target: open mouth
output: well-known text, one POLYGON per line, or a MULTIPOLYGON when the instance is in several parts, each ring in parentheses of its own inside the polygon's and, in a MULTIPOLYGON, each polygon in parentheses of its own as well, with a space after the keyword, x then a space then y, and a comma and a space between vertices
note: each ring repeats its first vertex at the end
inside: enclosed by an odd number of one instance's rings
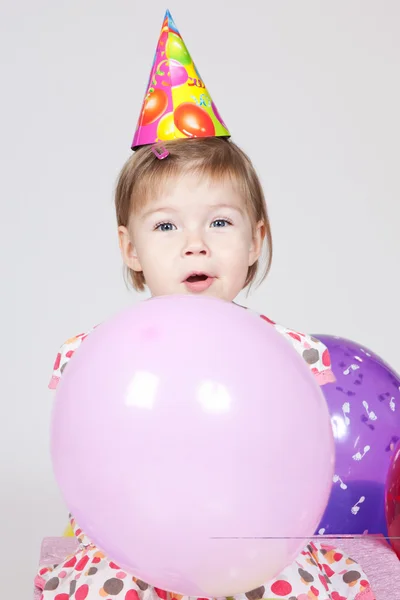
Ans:
POLYGON ((212 285, 214 281, 214 277, 209 275, 205 273, 192 273, 183 281, 189 291, 192 293, 200 293, 205 291, 212 285))
POLYGON ((204 274, 194 274, 187 277, 186 281, 189 283, 193 283, 197 282, 206 281, 209 277, 208 275, 204 274))

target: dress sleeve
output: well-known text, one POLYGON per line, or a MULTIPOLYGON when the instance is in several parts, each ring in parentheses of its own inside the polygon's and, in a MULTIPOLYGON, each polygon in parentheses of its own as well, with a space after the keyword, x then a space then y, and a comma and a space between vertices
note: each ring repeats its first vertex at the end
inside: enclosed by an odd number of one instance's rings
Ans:
POLYGON ((360 565, 338 548, 318 542, 309 542, 293 563, 289 565, 275 578, 248 593, 234 596, 232 600, 255 600, 274 599, 301 600, 317 599, 324 600, 328 598, 332 600, 376 600, 370 582, 360 565))
POLYGON ((77 349, 86 338, 92 330, 88 331, 90 332, 79 334, 69 339, 62 345, 57 354, 53 367, 53 372, 48 387, 52 390, 56 389, 65 368, 71 358, 77 349))
POLYGON ((293 346, 306 362, 309 366, 311 371, 314 375, 319 385, 322 386, 328 383, 334 383, 336 379, 332 371, 330 355, 326 346, 320 341, 314 337, 307 334, 301 333, 282 326, 276 323, 264 315, 260 315, 262 319, 274 326, 276 330, 280 332, 293 346))

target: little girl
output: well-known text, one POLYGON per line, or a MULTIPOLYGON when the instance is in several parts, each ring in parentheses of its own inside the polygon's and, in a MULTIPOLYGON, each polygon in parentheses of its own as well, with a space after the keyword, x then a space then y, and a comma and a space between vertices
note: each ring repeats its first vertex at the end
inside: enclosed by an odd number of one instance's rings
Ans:
MULTIPOLYGON (((115 201, 121 251, 135 289, 141 291, 147 284, 152 296, 171 294, 203 294, 233 301, 241 290, 252 283, 261 267, 260 260, 264 241, 271 257, 271 239, 269 222, 261 185, 249 159, 232 141, 215 137, 165 142, 163 150, 169 154, 164 160, 159 160, 150 145, 139 149, 125 164, 117 185, 115 201)), ((94 546, 71 517, 71 527, 80 544, 76 553, 61 564, 40 569, 35 584, 43 590, 43 600, 93 599, 156 600, 168 597, 182 600, 181 596, 157 589, 123 571, 94 546)), ((295 600, 346 600, 374 600, 368 580, 359 565, 338 550, 324 543, 310 542, 292 565, 283 570, 277 578, 236 599, 284 598, 295 600)), ((267 326, 275 326, 306 360, 319 385, 334 381, 327 349, 316 339, 280 326, 261 315, 267 326)), ((70 358, 88 334, 85 333, 68 340, 57 355, 50 387, 55 388, 70 358)), ((271 262, 268 257, 263 277, 271 262)))
MULTIPOLYGON (((250 160, 229 138, 229 134, 208 94, 168 12, 163 26, 148 89, 132 148, 136 150, 123 167, 116 189, 115 202, 121 252, 134 288, 140 292, 147 286, 152 296, 179 294, 202 294, 233 302, 241 290, 251 285, 259 274, 261 281, 267 274, 271 263, 272 249, 270 226, 261 184, 250 160), (167 73, 160 66, 168 52, 173 53, 171 63, 177 71, 175 79, 169 71, 171 88, 189 85, 191 97, 197 101, 192 105, 173 95, 162 105, 162 94, 155 95, 159 81, 167 73), (164 34, 174 36, 170 49, 164 34), (267 252, 265 264, 260 260, 264 246, 267 252), (186 79, 181 68, 186 65, 186 79)), ((90 541, 71 516, 70 525, 79 545, 75 553, 57 565, 41 567, 35 581, 43 600, 112 600, 187 600, 179 594, 158 589, 122 570, 90 541)), ((293 563, 285 568, 276 578, 247 593, 236 596, 236 600, 282 599, 297 600, 375 600, 367 578, 358 564, 331 545, 310 541, 293 563)), ((274 326, 303 357, 320 386, 334 381, 328 350, 316 339, 280 326, 261 314, 266 327, 274 326)), ((56 357, 50 388, 55 389, 72 355, 90 332, 68 339, 56 357)))

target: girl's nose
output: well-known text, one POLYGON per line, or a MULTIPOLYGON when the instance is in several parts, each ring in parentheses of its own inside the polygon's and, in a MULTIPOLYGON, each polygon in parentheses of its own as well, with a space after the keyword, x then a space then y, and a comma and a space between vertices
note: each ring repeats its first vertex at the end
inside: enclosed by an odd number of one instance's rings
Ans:
POLYGON ((199 255, 208 256, 210 253, 209 249, 202 237, 198 235, 193 235, 188 237, 186 244, 184 248, 184 255, 186 256, 195 255, 199 255))

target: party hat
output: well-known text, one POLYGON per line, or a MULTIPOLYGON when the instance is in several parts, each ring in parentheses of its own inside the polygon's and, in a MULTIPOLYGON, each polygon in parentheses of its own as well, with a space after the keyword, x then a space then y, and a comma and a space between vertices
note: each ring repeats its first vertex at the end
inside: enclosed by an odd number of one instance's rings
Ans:
POLYGON ((165 15, 160 34, 146 92, 131 148, 134 150, 141 146, 181 138, 208 137, 230 137, 229 131, 221 118, 176 26, 168 9, 165 15))

